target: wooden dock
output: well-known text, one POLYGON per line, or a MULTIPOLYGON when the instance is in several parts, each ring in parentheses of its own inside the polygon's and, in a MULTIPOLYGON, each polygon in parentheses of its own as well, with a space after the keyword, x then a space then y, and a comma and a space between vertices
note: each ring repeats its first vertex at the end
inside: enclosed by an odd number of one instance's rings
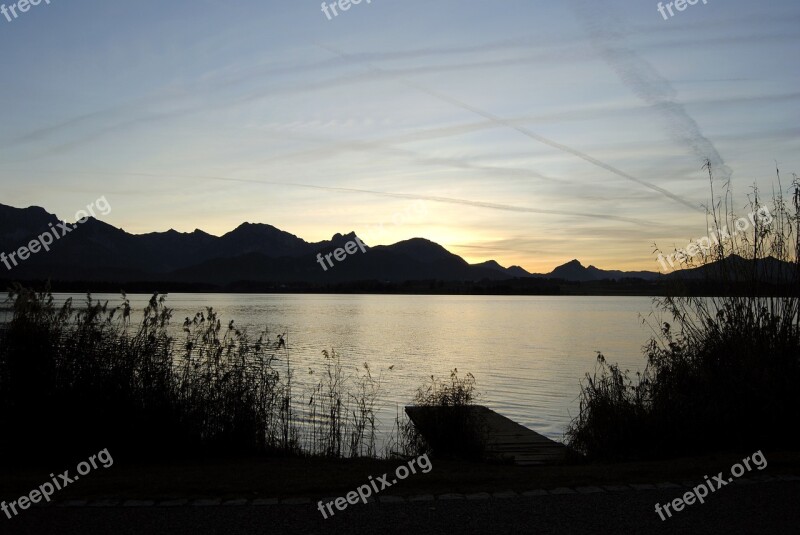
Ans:
MULTIPOLYGON (((493 411, 484 406, 466 406, 483 435, 486 458, 511 460, 518 465, 530 465, 557 464, 565 461, 571 450, 563 444, 552 440, 493 411)), ((433 431, 430 427, 430 422, 436 421, 447 408, 441 407, 407 406, 405 410, 411 420, 424 437, 433 431)))

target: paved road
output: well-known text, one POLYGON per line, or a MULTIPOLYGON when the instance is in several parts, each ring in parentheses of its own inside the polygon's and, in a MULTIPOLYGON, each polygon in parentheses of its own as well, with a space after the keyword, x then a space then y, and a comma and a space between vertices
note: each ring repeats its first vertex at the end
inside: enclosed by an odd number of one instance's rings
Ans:
POLYGON ((341 533, 350 535, 367 534, 512 534, 516 533, 555 534, 718 533, 723 534, 800 534, 800 482, 783 481, 726 487, 709 497, 705 504, 693 504, 666 521, 661 521, 653 508, 657 501, 663 504, 679 496, 683 489, 664 489, 595 494, 578 494, 474 500, 444 500, 354 505, 325 521, 314 505, 137 507, 53 507, 30 509, 12 520, 0 518, 0 533, 26 534, 103 535, 111 534, 228 535, 341 533))

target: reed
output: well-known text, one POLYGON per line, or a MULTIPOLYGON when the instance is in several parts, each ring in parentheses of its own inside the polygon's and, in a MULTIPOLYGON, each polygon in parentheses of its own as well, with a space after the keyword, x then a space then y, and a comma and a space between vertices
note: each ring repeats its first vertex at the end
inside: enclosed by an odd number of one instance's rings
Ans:
MULTIPOLYGON (((572 447, 595 458, 663 457, 714 451, 768 448, 795 448, 800 434, 791 424, 800 409, 800 401, 795 392, 800 380, 800 262, 800 181, 794 176, 791 201, 783 198, 780 172, 771 204, 772 221, 768 224, 757 223, 749 233, 740 234, 687 261, 684 267, 701 269, 681 272, 668 296, 654 300, 661 317, 644 349, 647 365, 635 378, 598 354, 597 369, 582 384, 579 413, 567 429, 566 438, 572 447)), ((714 195, 714 178, 708 170, 713 203, 708 207, 708 223, 716 226, 733 225, 738 216, 728 184, 719 200, 714 195)), ((761 198, 757 187, 748 197, 751 211, 760 206, 761 198)))
MULTIPOLYGON (((374 377, 368 363, 364 363, 361 370, 346 370, 336 350, 322 350, 323 365, 319 380, 312 391, 308 402, 311 454, 328 457, 377 457, 376 440, 376 421, 375 408, 379 396, 382 377, 374 377)), ((309 373, 314 374, 314 370, 310 368, 309 373)))
POLYGON ((82 455, 100 444, 128 458, 150 458, 261 454, 272 455, 377 456, 375 407, 382 382, 368 366, 347 374, 336 352, 324 352, 324 376, 306 403, 294 385, 286 333, 273 335, 266 330, 253 337, 230 321, 226 325, 211 307, 183 321, 182 335, 169 334, 172 311, 166 304, 166 295, 154 294, 144 309, 138 326, 133 324, 131 303, 123 293, 123 304, 114 308, 88 297, 81 308, 69 301, 57 307, 50 291, 37 292, 17 285, 8 293, 13 317, 0 332, 0 409, 6 416, 0 442, 2 457, 13 463, 53 458, 54 449, 62 456, 82 455), (304 440, 310 425, 311 440, 304 440))
POLYGON ((478 396, 475 379, 471 372, 460 378, 458 369, 452 369, 449 378, 443 380, 431 375, 430 380, 418 389, 414 402, 418 412, 419 433, 425 436, 424 442, 419 439, 416 433, 410 433, 405 429, 407 443, 414 447, 423 444, 437 457, 450 457, 476 459, 483 458, 485 451, 485 426, 472 407, 478 396))

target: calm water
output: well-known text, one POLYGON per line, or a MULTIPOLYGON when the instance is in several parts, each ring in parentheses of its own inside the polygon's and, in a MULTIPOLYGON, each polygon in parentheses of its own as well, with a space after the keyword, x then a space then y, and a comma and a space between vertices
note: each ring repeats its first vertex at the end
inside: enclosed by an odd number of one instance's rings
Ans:
MULTIPOLYGON (((322 370, 321 350, 334 348, 351 370, 367 361, 375 373, 383 376, 379 417, 382 432, 392 428, 396 409, 410 402, 415 391, 431 374, 446 377, 452 368, 475 375, 482 403, 520 423, 559 440, 578 405, 579 384, 585 373, 595 368, 597 350, 631 371, 644 368, 641 349, 651 333, 640 318, 653 310, 650 297, 543 296, 439 296, 170 294, 167 302, 174 310, 174 326, 179 333, 183 318, 210 306, 219 311, 224 326, 230 318, 253 333, 266 327, 273 333, 287 331, 290 356, 300 392, 308 392, 313 378, 307 369, 322 370)), ((135 309, 141 311, 149 296, 128 295, 135 309)), ((97 294, 93 297, 119 304, 119 295, 97 294)), ((59 302, 68 296, 57 295, 59 302)), ((80 302, 83 296, 73 296, 80 302)))

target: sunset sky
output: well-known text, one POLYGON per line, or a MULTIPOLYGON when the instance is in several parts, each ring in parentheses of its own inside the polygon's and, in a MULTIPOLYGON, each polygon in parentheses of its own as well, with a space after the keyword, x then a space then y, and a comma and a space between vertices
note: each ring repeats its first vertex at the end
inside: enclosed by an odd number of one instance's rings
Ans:
POLYGON ((0 15, 0 47, 3 51, 0 124, 0 203, 20 207, 38 205, 65 219, 103 195, 113 208, 104 221, 133 233, 201 229, 220 236, 245 221, 267 223, 312 242, 351 231, 363 234, 383 222, 383 230, 365 238, 370 246, 416 237, 428 238, 473 263, 489 259, 543 273, 573 258, 607 269, 658 269, 652 245, 668 250, 708 233, 702 204, 709 201, 708 181, 701 168, 707 156, 721 182, 730 176, 739 207, 755 180, 771 195, 778 162, 785 190, 800 167, 800 4, 795 0, 708 0, 664 20, 654 1, 477 1, 367 0, 328 20, 317 0, 138 0, 50 0, 9 21, 0 15), (411 212, 417 199, 426 200, 423 211, 411 212))

